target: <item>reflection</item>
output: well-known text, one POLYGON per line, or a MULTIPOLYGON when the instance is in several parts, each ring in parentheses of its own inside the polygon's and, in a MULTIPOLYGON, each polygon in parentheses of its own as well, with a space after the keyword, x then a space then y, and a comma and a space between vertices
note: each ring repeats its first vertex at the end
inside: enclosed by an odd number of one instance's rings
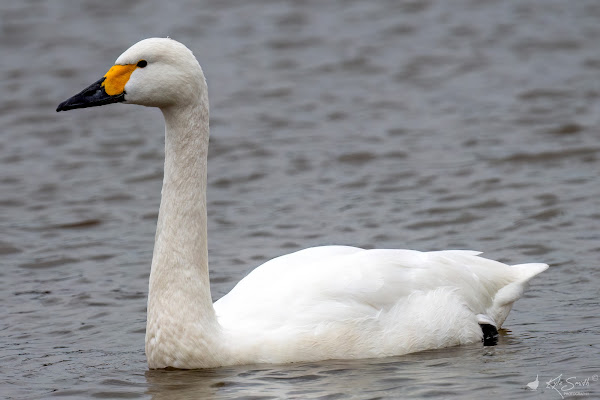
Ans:
POLYGON ((393 393, 401 397, 405 395, 416 396, 426 395, 433 387, 455 388, 464 384, 463 372, 473 360, 491 355, 482 344, 473 344, 394 357, 362 360, 334 360, 315 363, 303 363, 280 365, 250 365, 201 370, 147 370, 145 375, 148 386, 146 393, 151 395, 153 400, 224 399, 233 399, 250 397, 254 399, 269 398, 289 398, 324 397, 345 398, 349 395, 363 394, 369 392, 370 388, 376 393, 393 393))
MULTIPOLYGON (((330 361, 331 362, 278 365, 261 365, 241 366, 202 370, 152 370, 146 371, 145 375, 148 385, 147 394, 151 395, 153 400, 172 399, 176 400, 193 399, 214 399, 237 398, 251 396, 255 398, 279 398, 300 397, 316 393, 322 394, 343 393, 349 388, 347 382, 343 384, 335 384, 334 377, 352 375, 360 369, 351 365, 358 362, 330 361)), ((357 389, 369 383, 353 377, 357 389)))
POLYGON ((146 393, 151 395, 153 400, 157 400, 168 399, 172 400, 189 399, 207 399, 216 398, 215 394, 220 387, 226 386, 225 381, 229 375, 221 369, 209 369, 205 370, 149 370, 145 372, 145 375, 148 386, 146 393))

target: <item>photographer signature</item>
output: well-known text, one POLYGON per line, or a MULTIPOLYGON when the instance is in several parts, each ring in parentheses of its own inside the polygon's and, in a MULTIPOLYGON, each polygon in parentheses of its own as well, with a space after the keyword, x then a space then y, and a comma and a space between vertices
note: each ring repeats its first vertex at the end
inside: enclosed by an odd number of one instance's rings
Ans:
POLYGON ((596 374, 590 377, 584 379, 578 380, 576 376, 569 377, 563 379, 563 374, 561 374, 556 377, 546 382, 546 388, 555 390, 562 398, 574 396, 588 396, 590 393, 584 390, 590 386, 590 382, 596 382, 600 378, 596 374))

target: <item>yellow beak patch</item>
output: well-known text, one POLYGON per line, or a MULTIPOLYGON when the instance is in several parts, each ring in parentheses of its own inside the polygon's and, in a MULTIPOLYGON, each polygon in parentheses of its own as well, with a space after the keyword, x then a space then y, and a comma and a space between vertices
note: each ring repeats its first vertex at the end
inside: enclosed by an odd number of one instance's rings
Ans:
POLYGON ((108 95, 112 96, 120 94, 124 92, 124 88, 133 72, 137 68, 137 64, 130 64, 126 65, 115 65, 104 75, 105 79, 102 83, 102 85, 108 95))

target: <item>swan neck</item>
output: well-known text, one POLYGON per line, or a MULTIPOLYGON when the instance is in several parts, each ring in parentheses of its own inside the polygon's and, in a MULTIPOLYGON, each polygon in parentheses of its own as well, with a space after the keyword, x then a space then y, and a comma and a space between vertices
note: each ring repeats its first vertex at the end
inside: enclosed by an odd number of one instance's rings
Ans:
POLYGON ((206 181, 209 130, 208 119, 208 103, 194 107, 190 106, 163 110, 166 128, 165 135, 165 155, 164 176, 149 286, 146 349, 151 366, 158 367, 164 363, 170 363, 174 360, 162 360, 159 356, 163 354, 160 343, 161 332, 169 330, 173 336, 178 332, 187 332, 190 338, 208 338, 217 336, 218 325, 214 310, 210 290, 207 243, 206 181))
POLYGON ((159 212, 152 267, 152 272, 161 272, 150 283, 150 290, 155 289, 166 291, 187 288, 200 291, 188 293, 194 303, 201 302, 200 306, 212 309, 208 271, 206 196, 208 138, 209 134, 208 122, 198 107, 163 109, 165 120, 165 163, 161 202, 159 212), (163 284, 171 281, 173 286, 163 284), (195 287, 194 282, 202 287, 195 287), (193 277, 194 283, 188 280, 193 277))

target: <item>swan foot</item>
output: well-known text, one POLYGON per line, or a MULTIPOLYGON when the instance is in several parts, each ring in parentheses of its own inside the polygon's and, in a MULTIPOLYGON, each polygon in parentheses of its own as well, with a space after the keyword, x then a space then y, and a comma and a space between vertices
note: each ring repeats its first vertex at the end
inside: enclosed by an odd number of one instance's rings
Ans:
POLYGON ((480 324, 481 330, 482 328, 483 336, 482 340, 484 346, 495 346, 498 342, 498 331, 496 327, 490 324, 480 324))

